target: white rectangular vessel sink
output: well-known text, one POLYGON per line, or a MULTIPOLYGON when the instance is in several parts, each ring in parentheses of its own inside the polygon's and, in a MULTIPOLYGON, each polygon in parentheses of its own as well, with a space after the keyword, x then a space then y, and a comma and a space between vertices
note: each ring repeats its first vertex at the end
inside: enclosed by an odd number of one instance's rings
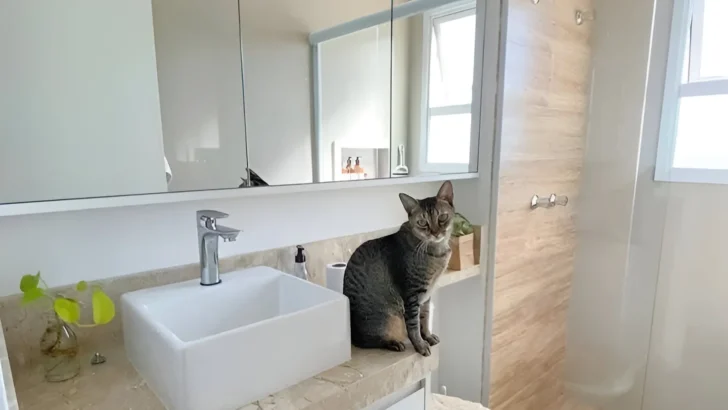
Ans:
POLYGON ((304 380, 351 359, 348 299, 340 294, 268 267, 257 267, 222 275, 222 283, 212 286, 201 286, 197 280, 128 293, 121 296, 126 353, 133 365, 169 410, 220 410, 235 409, 304 380))

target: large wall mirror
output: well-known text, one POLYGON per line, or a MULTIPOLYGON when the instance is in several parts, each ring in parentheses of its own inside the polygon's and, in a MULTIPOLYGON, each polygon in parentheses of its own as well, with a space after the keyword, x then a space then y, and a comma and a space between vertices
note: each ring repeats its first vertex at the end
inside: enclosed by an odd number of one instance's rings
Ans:
POLYGON ((391 0, 240 0, 241 29, 244 54, 244 73, 250 169, 268 185, 281 185, 337 181, 352 179, 389 177, 390 134, 391 0), (372 15, 379 16, 375 24, 357 25, 357 21, 372 15), (344 32, 340 29, 353 24, 354 29, 344 32), (345 163, 351 157, 349 169, 345 163))
POLYGON ((241 47, 236 2, 225 0, 119 0, 101 1, 26 0, 2 2, 0 13, 0 203, 9 203, 227 188, 237 187, 248 177, 242 85, 241 47))
POLYGON ((0 12, 0 204, 176 192, 396 178, 477 171, 478 116, 473 101, 478 101, 480 80, 477 53, 481 31, 475 0, 157 0, 97 1, 29 0, 4 2, 0 12))
POLYGON ((248 0, 240 2, 249 154, 251 168, 267 185, 281 185, 473 172, 477 171, 477 115, 473 116, 473 96, 479 85, 476 64, 476 53, 479 34, 475 0, 311 0, 303 2, 292 0, 248 0))
POLYGON ((479 115, 473 112, 474 86, 478 87, 481 82, 475 80, 476 32, 476 0, 451 2, 435 1, 412 1, 394 9, 394 46, 408 51, 401 56, 399 68, 395 65, 393 80, 393 95, 401 95, 404 111, 400 118, 406 118, 398 128, 393 130, 392 139, 394 147, 409 147, 410 175, 461 173, 477 170, 479 115))

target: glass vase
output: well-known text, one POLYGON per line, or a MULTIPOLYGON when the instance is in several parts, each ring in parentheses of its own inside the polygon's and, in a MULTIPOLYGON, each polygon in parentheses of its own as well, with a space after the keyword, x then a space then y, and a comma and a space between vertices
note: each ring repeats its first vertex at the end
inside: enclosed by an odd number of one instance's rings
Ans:
POLYGON ((77 336, 69 324, 54 316, 48 320, 47 326, 40 342, 40 346, 43 363, 45 380, 49 382, 60 382, 76 377, 80 372, 80 360, 77 353, 79 349, 77 336))

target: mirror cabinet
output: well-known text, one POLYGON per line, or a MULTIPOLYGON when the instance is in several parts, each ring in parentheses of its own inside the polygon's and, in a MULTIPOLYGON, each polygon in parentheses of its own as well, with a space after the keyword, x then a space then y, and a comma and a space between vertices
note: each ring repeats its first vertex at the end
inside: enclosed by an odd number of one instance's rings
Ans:
POLYGON ((477 172, 479 94, 481 81, 478 46, 483 32, 474 0, 213 0, 31 1, 6 2, 0 22, 0 204, 212 190, 266 189, 270 186, 343 182, 477 172))

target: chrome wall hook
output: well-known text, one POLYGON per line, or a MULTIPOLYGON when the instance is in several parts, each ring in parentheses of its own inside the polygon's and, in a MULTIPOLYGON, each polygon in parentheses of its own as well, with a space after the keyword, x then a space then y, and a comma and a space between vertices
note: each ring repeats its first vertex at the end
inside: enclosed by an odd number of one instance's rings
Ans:
POLYGON ((564 195, 560 196, 552 193, 549 197, 544 197, 542 198, 535 194, 531 199, 530 203, 530 207, 532 210, 538 208, 551 208, 557 206, 566 206, 569 200, 567 196, 564 195))
POLYGON ((595 15, 593 11, 589 10, 578 10, 578 8, 575 12, 574 18, 577 25, 581 25, 586 21, 591 21, 595 20, 595 15))
POLYGON ((530 202, 530 207, 532 210, 541 207, 547 207, 548 205, 548 199, 544 198, 540 198, 539 195, 533 195, 530 202))
POLYGON ((569 200, 567 196, 563 195, 562 196, 558 196, 555 194, 551 194, 548 200, 551 207, 558 205, 561 206, 565 206, 567 205, 569 200))

